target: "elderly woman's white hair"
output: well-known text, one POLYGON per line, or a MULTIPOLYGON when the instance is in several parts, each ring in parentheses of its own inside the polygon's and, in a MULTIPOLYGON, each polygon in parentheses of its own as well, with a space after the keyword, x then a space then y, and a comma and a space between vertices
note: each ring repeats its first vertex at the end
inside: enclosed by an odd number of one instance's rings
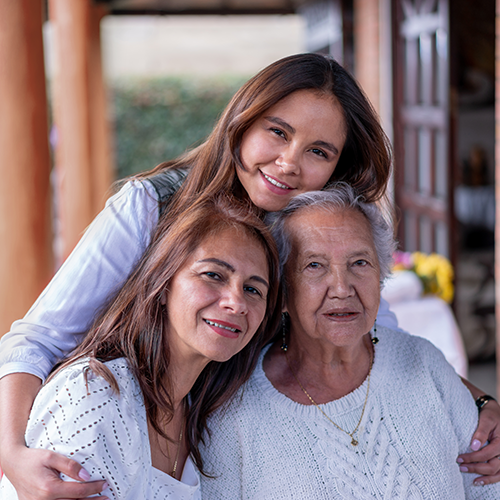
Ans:
POLYGON ((374 203, 365 203, 362 197, 358 195, 352 186, 342 181, 331 185, 328 189, 304 193, 293 198, 283 211, 273 213, 268 215, 267 221, 271 226, 271 230, 278 247, 280 258, 280 265, 283 270, 291 251, 291 246, 288 232, 286 228, 286 222, 294 214, 303 209, 315 207, 320 207, 333 212, 347 210, 353 210, 362 213, 368 222, 371 230, 380 268, 380 277, 381 285, 390 274, 393 255, 396 245, 391 225, 387 222, 378 206, 374 203))

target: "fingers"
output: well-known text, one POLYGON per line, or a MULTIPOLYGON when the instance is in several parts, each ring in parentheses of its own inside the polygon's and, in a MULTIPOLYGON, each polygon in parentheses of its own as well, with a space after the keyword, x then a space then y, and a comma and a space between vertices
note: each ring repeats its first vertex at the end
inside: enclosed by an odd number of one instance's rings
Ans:
MULTIPOLYGON (((496 457, 484 463, 474 463, 460 464, 460 471, 463 472, 474 473, 491 477, 499 474, 500 479, 500 458, 496 457)), ((492 482, 497 482, 499 479, 491 481, 492 482)))
MULTIPOLYGON (((97 481, 84 483, 67 482, 60 480, 58 482, 51 485, 50 492, 50 497, 46 497, 60 500, 65 499, 83 499, 102 492, 108 487, 107 483, 104 481, 97 481)), ((102 499, 106 497, 98 497, 102 499)))
POLYGON ((15 456, 17 461, 16 465, 4 471, 7 477, 16 489, 20 500, 43 500, 84 499, 101 492, 107 488, 106 482, 102 480, 89 482, 83 482, 63 481, 60 477, 59 471, 78 481, 82 481, 83 477, 89 477, 87 471, 87 476, 83 473, 84 469, 74 461, 48 450, 32 449, 22 447, 15 456))
POLYGON ((482 486, 496 483, 500 481, 500 474, 496 474, 498 475, 488 476, 481 476, 475 479, 473 483, 476 486, 482 486))
MULTIPOLYGON (((496 459, 500 454, 500 437, 494 437, 492 441, 482 448, 477 451, 472 452, 460 455, 457 460, 458 463, 470 464, 478 462, 487 462, 496 459)), ((477 449, 481 446, 481 442, 473 447, 474 441, 471 445, 471 449, 477 449)))
POLYGON ((80 464, 75 461, 61 455, 57 454, 50 454, 47 460, 47 465, 48 467, 58 471, 77 481, 89 481, 91 476, 80 464))
MULTIPOLYGON (((471 444, 472 451, 477 451, 482 445, 488 441, 492 442, 494 437, 498 437, 500 426, 500 407, 496 401, 489 401, 487 405, 480 411, 478 426, 472 437, 471 444)), ((500 450, 495 454, 498 455, 500 450)), ((488 458, 493 458, 493 455, 488 458)))

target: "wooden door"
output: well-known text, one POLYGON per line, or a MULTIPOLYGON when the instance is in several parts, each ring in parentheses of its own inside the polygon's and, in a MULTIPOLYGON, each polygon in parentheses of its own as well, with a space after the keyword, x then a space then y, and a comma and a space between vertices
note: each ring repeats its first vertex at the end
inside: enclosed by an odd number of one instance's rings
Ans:
POLYGON ((399 236, 400 246, 407 251, 437 252, 454 260, 453 199, 450 103, 450 21, 448 0, 393 0, 394 44, 394 95, 395 195, 400 214, 399 236))

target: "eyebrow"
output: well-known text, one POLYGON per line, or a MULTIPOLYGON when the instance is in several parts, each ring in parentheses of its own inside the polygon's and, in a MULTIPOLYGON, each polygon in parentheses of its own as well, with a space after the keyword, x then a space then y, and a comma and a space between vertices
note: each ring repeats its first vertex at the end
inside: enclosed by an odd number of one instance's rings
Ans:
MULTIPOLYGON (((217 264, 227 269, 231 272, 236 272, 236 269, 230 264, 225 261, 215 258, 207 258, 205 259, 200 260, 197 262, 203 263, 208 262, 217 264)), ((259 282, 263 284, 268 288, 270 288, 269 284, 268 283, 265 279, 257 275, 253 275, 255 276, 250 276, 249 280, 253 280, 259 282)))
MULTIPOLYGON (((266 116, 265 119, 269 121, 278 125, 288 131, 289 133, 294 134, 297 130, 289 124, 278 117, 272 116, 266 116)), ((337 147, 331 143, 319 140, 314 142, 315 145, 322 147, 328 150, 335 155, 339 155, 339 151, 337 147)))

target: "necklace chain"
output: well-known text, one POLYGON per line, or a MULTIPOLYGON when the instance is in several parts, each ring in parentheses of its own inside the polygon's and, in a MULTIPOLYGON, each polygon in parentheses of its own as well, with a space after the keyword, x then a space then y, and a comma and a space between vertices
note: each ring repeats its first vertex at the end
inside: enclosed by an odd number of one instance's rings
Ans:
POLYGON ((323 416, 337 428, 346 434, 351 437, 351 444, 356 447, 359 443, 354 437, 354 435, 357 431, 362 421, 367 404, 370 386, 370 379, 373 362, 373 355, 370 350, 370 367, 369 372, 367 378, 367 390, 360 418, 354 430, 350 433, 342 428, 331 419, 321 408, 313 399, 298 379, 295 373, 290 364, 288 357, 288 350, 284 350, 285 354, 285 358, 291 373, 299 386, 310 401, 323 415, 323 416))
MULTIPOLYGON (((182 443, 183 434, 184 426, 184 420, 181 425, 180 433, 178 442, 177 443, 177 449, 172 471, 170 474, 174 479, 177 479, 176 476, 178 461, 180 455, 180 451, 182 443)), ((169 443, 167 439, 166 446, 166 455, 169 461, 171 460, 170 452, 169 447, 169 443)), ((185 403, 183 403, 183 413, 185 413, 185 403)))
POLYGON ((180 453, 181 445, 182 445, 183 429, 184 426, 182 424, 181 428, 177 449, 176 455, 171 475, 175 480, 176 478, 176 474, 178 461, 180 453))

